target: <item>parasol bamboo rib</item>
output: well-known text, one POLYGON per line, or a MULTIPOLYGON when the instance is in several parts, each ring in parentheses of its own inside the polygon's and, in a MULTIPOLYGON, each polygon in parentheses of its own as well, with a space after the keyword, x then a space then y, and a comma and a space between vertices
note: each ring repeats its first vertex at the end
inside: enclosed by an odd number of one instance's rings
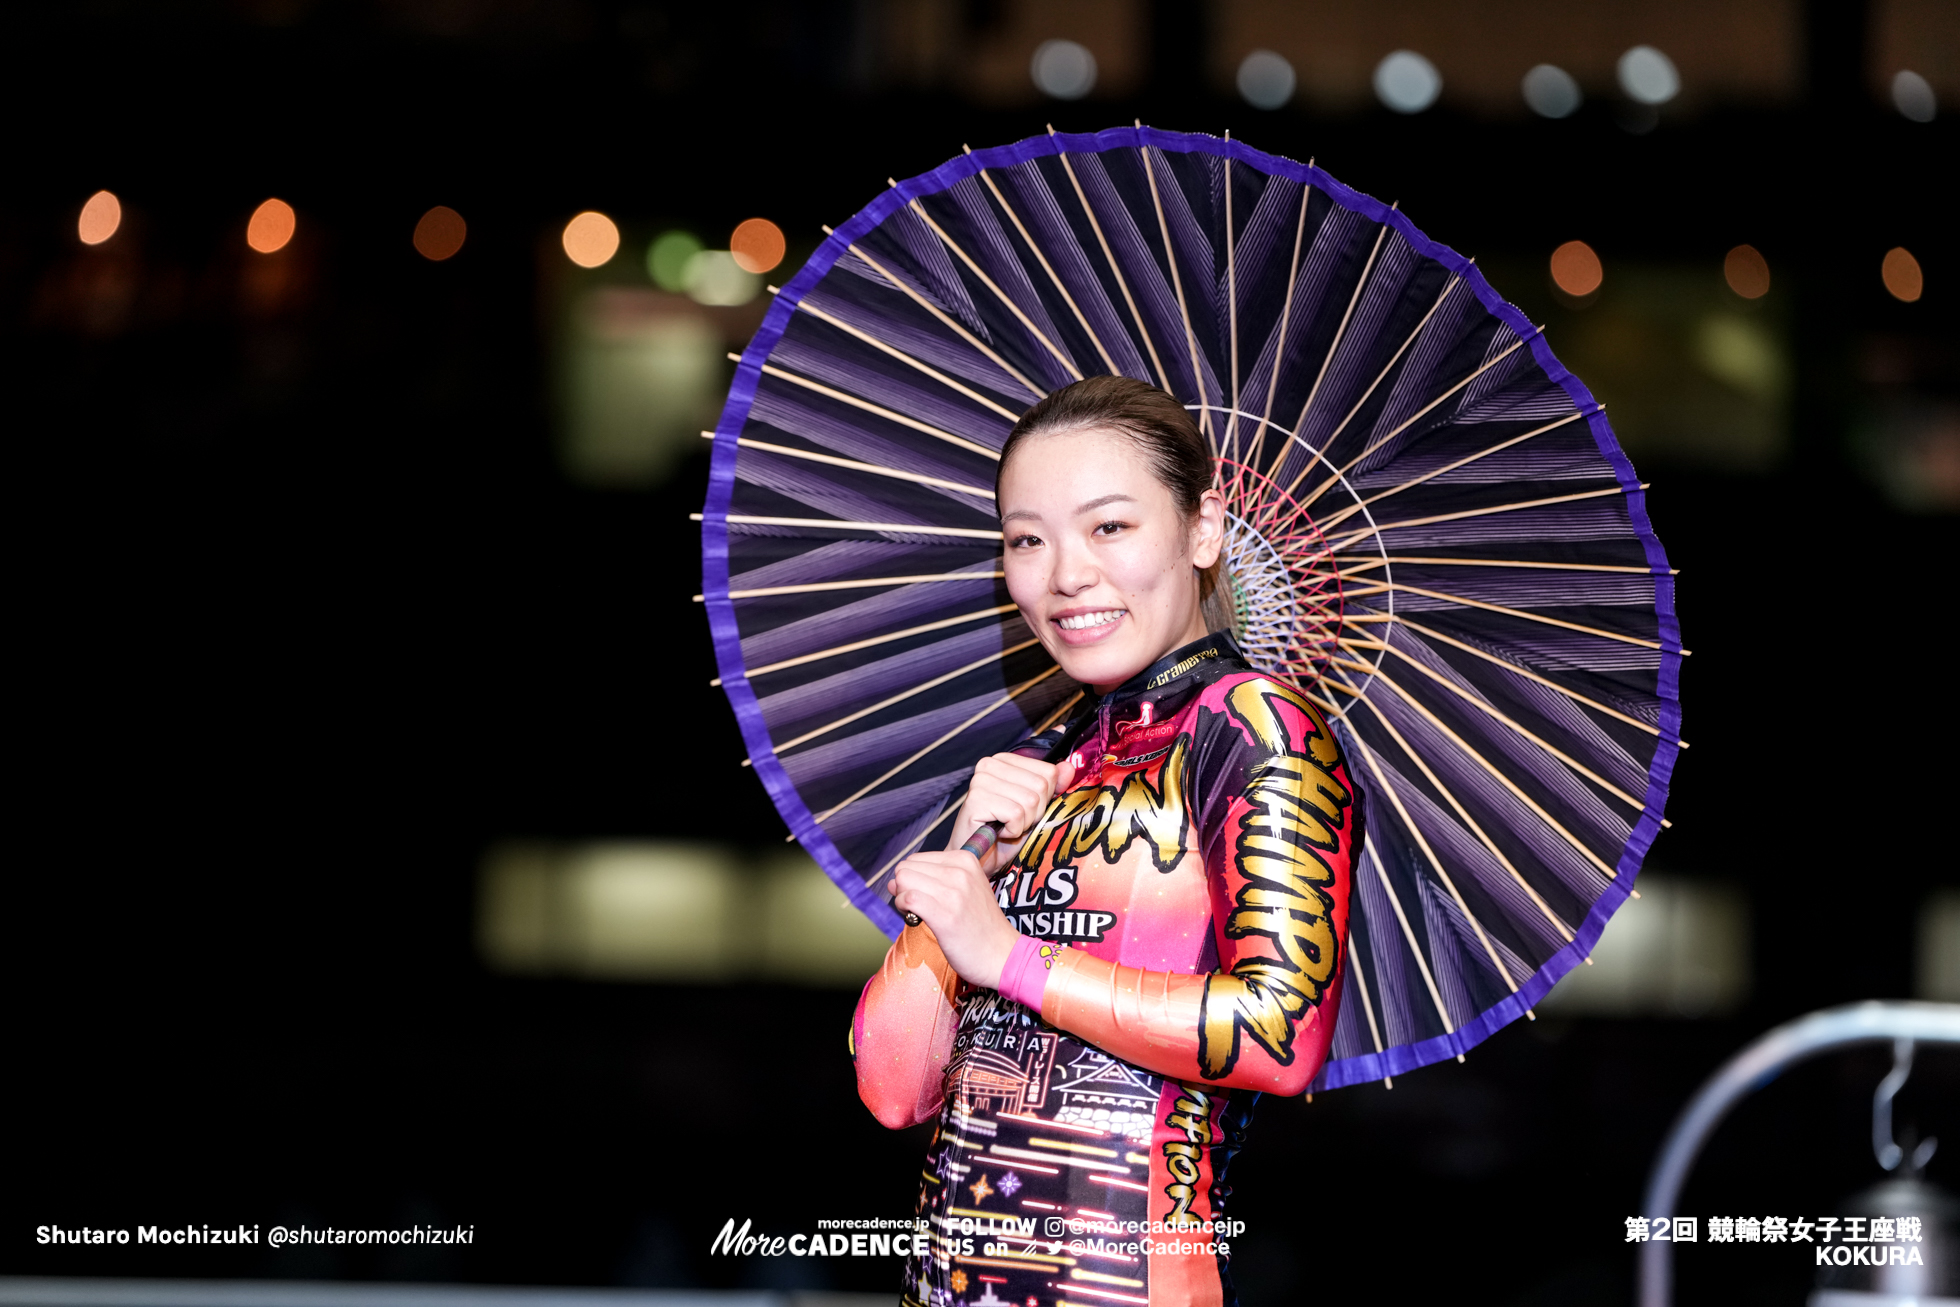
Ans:
POLYGON ((1352 592, 1355 597, 1385 591, 1416 594, 1521 619, 1542 623, 1581 633, 1655 650, 1662 650, 1664 646, 1659 642, 1612 632, 1605 629, 1536 614, 1529 611, 1491 603, 1395 581, 1378 581, 1352 592))
MULTIPOLYGON (((999 453, 984 446, 842 391, 769 364, 763 364, 760 369, 763 373, 795 384, 935 438, 998 461, 999 453)), ((739 362, 741 356, 731 353, 728 357, 739 362)))
MULTIPOLYGON (((1234 223, 1231 178, 1231 158, 1228 154, 1223 161, 1223 185, 1225 204, 1225 231, 1227 255, 1227 280, 1231 391, 1231 414, 1229 420, 1229 445, 1235 456, 1237 452, 1240 393, 1239 341, 1237 312, 1234 223)), ((1221 469, 1214 465, 1214 486, 1219 483, 1221 469)), ((1230 133, 1228 128, 1225 138, 1229 143, 1230 133)))
MULTIPOLYGON (((861 576, 855 580, 814 580, 800 586, 758 586, 752 590, 728 590, 730 600, 763 600, 777 594, 824 594, 830 590, 873 590, 879 586, 914 586, 930 580, 1003 580, 1006 572, 932 572, 923 576, 861 576)), ((694 597, 695 604, 704 604, 708 598, 704 593, 694 597)))
MULTIPOLYGON (((1057 155, 1097 238, 1100 247, 1123 296, 1137 330, 1138 337, 1144 343, 1157 378, 1158 388, 1168 391, 1167 376, 1150 335, 1143 323, 1131 292, 1114 258, 1113 253, 1094 210, 1090 203, 1065 150, 1058 150, 1057 155)), ((1051 124, 1048 129, 1051 137, 1057 135, 1051 124)))
MULTIPOLYGON (((913 636, 1015 611, 1015 605, 1008 604, 953 617, 858 641, 790 659, 743 671, 742 679, 751 679, 769 673, 913 636)), ((722 684, 718 677, 711 685, 722 684)))
POLYGON ((876 873, 865 881, 867 886, 874 886, 881 880, 901 861, 923 843, 926 837, 958 809, 969 792, 963 790, 939 816, 915 836, 876 873))
MULTIPOLYGON (((993 180, 989 170, 981 168, 979 174, 1055 287, 1094 346, 1110 374, 1118 375, 1119 371, 1112 357, 1039 246, 1035 243, 1013 207, 993 180)), ((963 146, 970 155, 970 148, 963 146)))
POLYGON ((1060 670, 1060 665, 1056 664, 1023 683, 968 718, 826 811, 814 817, 820 825, 942 745, 1060 670))
POLYGON ((886 698, 874 704, 776 745, 772 749, 779 757, 786 752, 832 731, 892 706, 909 698, 999 661, 1037 644, 1039 640, 1031 639, 995 652, 886 698))
POLYGON ((952 490, 990 499, 996 498, 993 490, 917 473, 910 472, 871 463, 808 451, 743 437, 738 439, 738 445, 783 456, 823 463, 833 466, 952 490))
POLYGON ((1244 461, 1246 466, 1257 467, 1277 390, 1277 379, 1280 361, 1283 357, 1291 307, 1298 275, 1299 256, 1312 188, 1311 183, 1303 184, 1295 237, 1275 347, 1273 371, 1269 378, 1262 416, 1253 441, 1244 461))
POLYGON ((1343 339, 1354 309, 1367 285, 1380 250, 1390 229, 1385 222, 1380 225, 1376 241, 1371 250, 1335 333, 1293 430, 1297 434, 1302 430, 1333 357, 1343 339))
POLYGON ((795 308, 862 341, 917 370, 1010 421, 1017 421, 1019 415, 928 364, 833 315, 815 307, 806 300, 797 302, 795 308))
MULTIPOLYGON (((1646 812, 1646 804, 1599 775, 1480 698, 1414 658, 1411 654, 1389 642, 1371 640, 1359 644, 1342 636, 1337 643, 1358 653, 1362 647, 1380 648, 1394 654, 1425 675, 1520 735, 1638 812, 1646 812)), ((1663 819, 1663 828, 1672 824, 1663 819)))
POLYGON ((851 244, 849 251, 876 271, 894 286, 1023 386, 1029 393, 1039 398, 1043 393, 1024 375, 1012 366, 960 324, 857 246, 851 244))
MULTIPOLYGON (((965 538, 1001 540, 1001 531, 966 528, 937 527, 902 523, 881 523, 842 519, 813 519, 750 515, 729 514, 720 519, 726 523, 741 525, 786 526, 874 531, 900 533, 951 536, 965 538)), ((702 514, 690 514, 691 520, 703 520, 702 514)))
POLYGON ((1576 411, 1569 415, 1507 439, 1478 452, 1463 457, 1453 462, 1352 503, 1318 524, 1323 533, 1337 526, 1355 513, 1381 500, 1423 484, 1445 474, 1535 437, 1567 425, 1586 415, 1576 411))
MULTIPOLYGON (((1661 734, 1660 727, 1642 721, 1505 659, 1427 627, 1404 616, 1399 616, 1402 623, 1428 638, 1439 640, 1562 694, 1576 701, 1657 737, 1661 734)), ((1681 741, 1682 747, 1687 747, 1685 741, 1681 741)))
POLYGON ((1424 956, 1416 940, 1399 898, 1387 877, 1373 843, 1364 841, 1364 852, 1374 867, 1379 881, 1388 896, 1406 941, 1414 958, 1446 1032, 1454 1034, 1454 1028, 1424 956))
POLYGON ((1074 379, 1081 380, 1084 376, 1072 359, 1042 332, 1019 306, 1012 301, 1001 288, 924 209, 920 201, 915 198, 907 204, 926 224, 949 250, 953 252, 1014 315, 1028 332, 1042 344, 1074 379))
POLYGON ((1385 564, 1464 566, 1578 571, 1656 576, 1678 574, 1678 569, 1663 569, 1646 566, 1576 563, 1531 560, 1445 557, 1441 556, 1385 556, 1357 562, 1352 570, 1339 573, 1339 577, 1346 578, 1385 564))
POLYGON ((1140 145, 1139 153, 1143 161, 1171 277, 1183 324, 1200 412, 1201 427, 1210 443, 1214 458, 1219 451, 1219 442, 1211 424, 1195 335, 1184 294, 1175 252, 1171 242, 1149 147, 1140 145))
MULTIPOLYGON (((1461 750, 1523 803, 1549 827, 1558 833, 1576 851, 1593 863, 1609 880, 1617 879, 1617 873, 1509 778, 1417 699, 1379 668, 1330 655, 1328 662, 1367 674, 1371 680, 1378 680, 1393 690, 1461 750)), ((1365 699, 1365 693, 1350 691, 1365 699)))
POLYGON ((1418 768, 1499 864, 1503 867, 1556 931, 1569 943, 1575 936, 1564 921, 1548 904, 1471 814, 1450 788, 1434 772, 1420 753, 1413 748, 1385 712, 1362 692, 1354 690, 1344 677, 1340 687, 1349 691, 1364 703, 1400 749, 1418 768))
MULTIPOLYGON (((1341 478, 1368 456, 1386 445, 1442 403, 1466 387, 1485 372, 1505 361, 1529 340, 1542 332, 1541 326, 1529 337, 1520 338, 1502 352, 1467 375, 1381 438, 1371 443, 1336 472, 1336 477, 1341 478)), ((1331 479, 1316 487, 1299 505, 1303 512, 1335 483, 1331 479)), ((1288 496, 1292 495, 1308 469, 1304 469, 1287 488, 1288 496)))
MULTIPOLYGON (((1348 937, 1349 969, 1359 987, 1362 1003, 1372 1039, 1378 1055, 1385 1051, 1356 946, 1356 935, 1351 929, 1348 937)), ((1392 1089, 1392 1076, 1384 1076, 1384 1084, 1392 1089)))
MULTIPOLYGON (((1345 430, 1356 414, 1400 360, 1402 356, 1420 336, 1436 313, 1460 282, 1462 278, 1452 275, 1437 299, 1390 358, 1387 363, 1324 442, 1323 447, 1329 447, 1345 430)), ((1307 444, 1297 431, 1289 434, 1289 443, 1296 441, 1318 458, 1320 451, 1307 444)), ((1273 470, 1279 470, 1277 461, 1273 470)))
POLYGON ((1492 944, 1482 924, 1470 909, 1417 824, 1407 811, 1398 792, 1380 766, 1372 749, 1357 734, 1355 738, 1364 760, 1415 840, 1423 855, 1473 928, 1480 943, 1501 977, 1514 994, 1519 987, 1492 944))
POLYGON ((1079 690, 1066 700, 1039 725, 1031 732, 1031 736, 1037 736, 1050 728, 1065 717, 1068 711, 1083 698, 1083 691, 1079 690))
POLYGON ((1483 508, 1466 510, 1383 524, 1375 524, 1366 529, 1352 532, 1339 543, 1329 542, 1325 553, 1336 554, 1344 552, 1356 542, 1371 534, 1474 517, 1547 506, 1556 504, 1623 494, 1624 490, 1617 485, 1604 489, 1509 503, 1483 508))

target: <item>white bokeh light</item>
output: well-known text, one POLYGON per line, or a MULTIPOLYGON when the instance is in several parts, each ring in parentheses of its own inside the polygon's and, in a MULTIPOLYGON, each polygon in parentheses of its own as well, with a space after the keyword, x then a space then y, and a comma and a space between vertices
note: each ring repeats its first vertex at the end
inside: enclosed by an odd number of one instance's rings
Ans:
POLYGON ((1296 74, 1290 62, 1274 51, 1259 48, 1248 54, 1239 66, 1236 79, 1237 89, 1246 102, 1257 108, 1268 110, 1280 108, 1292 99, 1297 83, 1296 74))
POLYGON ((1093 91, 1097 78, 1097 63, 1092 52, 1077 42, 1061 39, 1051 39, 1040 43, 1032 57, 1030 69, 1033 81, 1044 94, 1062 100, 1080 99, 1093 91))
POLYGON ((1623 53, 1616 66, 1619 84, 1628 97, 1642 104, 1657 106, 1674 99, 1681 89, 1679 73, 1667 55, 1652 46, 1638 45, 1623 53))
POLYGON ((1901 115, 1914 122, 1930 122, 1937 116, 1937 98, 1934 89, 1925 77, 1911 70, 1899 70, 1891 80, 1890 92, 1893 105, 1901 115))
POLYGON ((1539 64, 1526 73, 1521 84, 1522 95, 1530 109, 1540 116, 1554 119, 1565 118, 1577 110, 1583 102, 1583 94, 1576 80, 1563 69, 1551 64, 1539 64))
POLYGON ((1410 114, 1422 112, 1435 102, 1441 90, 1442 80, 1435 66, 1424 56, 1410 50, 1397 50, 1383 59, 1374 72, 1373 85, 1377 95, 1384 105, 1399 113, 1410 114))

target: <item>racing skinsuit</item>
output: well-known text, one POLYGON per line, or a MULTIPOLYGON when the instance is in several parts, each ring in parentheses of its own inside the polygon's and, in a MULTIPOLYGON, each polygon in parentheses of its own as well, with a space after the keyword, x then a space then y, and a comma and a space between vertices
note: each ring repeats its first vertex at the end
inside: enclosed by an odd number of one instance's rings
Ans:
MULTIPOLYGON (((1322 1065, 1340 1003, 1350 872, 1362 848, 1361 803, 1324 716, 1290 687, 1248 667, 1228 635, 1213 635, 1172 652, 1077 716, 1077 776, 1026 836, 996 887, 1001 907, 1021 933, 996 990, 967 987, 951 969, 928 926, 905 929, 860 997, 851 1039, 861 1097, 885 1126, 898 1129, 938 1117, 918 1206, 931 1242, 908 1263, 904 1302, 932 1307, 1220 1304, 1234 1301, 1221 1233, 1227 1171, 1259 1093, 1302 1094, 1322 1065)), ((1045 750, 1065 733, 1029 742, 1045 750)))

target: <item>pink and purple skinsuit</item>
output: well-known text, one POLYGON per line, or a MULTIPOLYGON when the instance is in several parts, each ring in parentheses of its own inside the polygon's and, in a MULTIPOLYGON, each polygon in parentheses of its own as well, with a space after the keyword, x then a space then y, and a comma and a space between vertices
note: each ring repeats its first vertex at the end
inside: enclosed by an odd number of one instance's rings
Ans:
MULTIPOLYGON (((1225 634, 1183 646, 1083 711, 1095 720, 1076 719, 1078 774, 1024 839, 997 888, 1002 908, 1022 934, 994 991, 961 983, 926 926, 905 929, 859 999, 852 1042, 861 1097, 884 1125, 897 1129, 937 1118, 917 1214, 930 1228, 930 1251, 909 1261, 903 1301, 928 1307, 1220 1304, 1234 1301, 1222 1235, 1227 1171, 1260 1093, 1302 1094, 1322 1065, 1340 1004, 1350 875, 1362 845, 1361 802, 1324 716, 1293 688, 1250 668, 1225 634)), ((1045 749, 1060 733, 1029 742, 1045 749)))

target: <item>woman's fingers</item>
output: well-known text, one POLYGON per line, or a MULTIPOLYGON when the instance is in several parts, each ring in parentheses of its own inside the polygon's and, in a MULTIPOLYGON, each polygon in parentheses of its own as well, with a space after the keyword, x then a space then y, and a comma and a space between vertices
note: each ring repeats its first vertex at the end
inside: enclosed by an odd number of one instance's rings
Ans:
POLYGON ((1053 765, 1011 754, 1002 754, 983 759, 976 767, 974 780, 966 806, 969 829, 990 821, 1001 822, 1003 839, 1016 839, 1038 820, 1057 788, 1058 768, 1053 765))

